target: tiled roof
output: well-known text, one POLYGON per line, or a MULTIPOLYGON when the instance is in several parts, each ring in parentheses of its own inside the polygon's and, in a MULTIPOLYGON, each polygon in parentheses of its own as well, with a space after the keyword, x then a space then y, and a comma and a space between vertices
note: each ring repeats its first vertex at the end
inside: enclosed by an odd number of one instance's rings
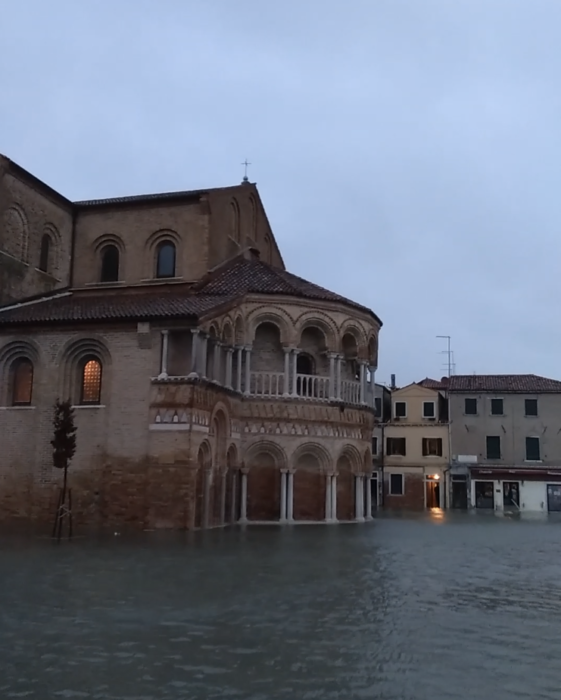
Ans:
POLYGON ((0 309, 0 326, 42 323, 70 323, 86 321, 114 321, 125 320, 145 321, 157 319, 194 319, 232 300, 225 296, 194 295, 183 293, 175 294, 163 293, 157 294, 152 291, 142 294, 110 293, 93 295, 76 292, 52 296, 41 301, 0 309))
POLYGON ((222 294, 243 295, 248 293, 280 295, 297 297, 320 301, 329 301, 343 304, 373 315, 381 325, 380 319, 371 310, 366 307, 284 270, 274 267, 258 259, 249 260, 240 256, 222 269, 218 270, 216 276, 210 275, 208 279, 201 282, 199 289, 206 294, 222 294))
POLYGON ((342 303, 373 315, 380 324, 381 322, 369 309, 283 270, 275 268, 255 258, 250 260, 239 256, 216 270, 194 286, 166 287, 157 290, 148 288, 132 290, 124 288, 120 291, 111 290, 65 291, 0 309, 0 327, 8 325, 40 323, 68 323, 86 321, 147 320, 181 318, 195 318, 240 299, 247 294, 253 293, 289 296, 342 303))
POLYGON ((436 380, 428 377, 416 383, 426 388, 435 389, 446 389, 448 384, 448 378, 444 377, 440 380, 436 380))
POLYGON ((551 379, 532 374, 522 374, 514 375, 455 375, 450 378, 449 389, 452 392, 475 393, 561 393, 561 381, 551 379))
POLYGON ((73 204, 80 207, 88 207, 126 203, 137 203, 153 201, 165 201, 190 197, 196 197, 207 193, 209 190, 189 190, 187 191, 180 191, 160 193, 128 196, 89 200, 75 201, 73 204))

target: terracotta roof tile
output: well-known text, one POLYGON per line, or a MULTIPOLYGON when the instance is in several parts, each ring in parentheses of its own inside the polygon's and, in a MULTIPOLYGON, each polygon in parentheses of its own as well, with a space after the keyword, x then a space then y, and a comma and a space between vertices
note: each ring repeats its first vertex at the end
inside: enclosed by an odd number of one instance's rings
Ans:
POLYGON ((426 388, 435 389, 446 389, 448 384, 448 378, 444 377, 440 380, 436 380, 428 377, 416 383, 426 388))
POLYGON ((206 294, 222 294, 243 295, 248 293, 267 294, 274 294, 341 303, 368 313, 374 316, 380 324, 380 320, 369 308, 308 281, 289 272, 272 266, 258 259, 249 260, 239 256, 229 265, 218 271, 216 276, 211 275, 208 281, 204 280, 199 286, 200 290, 206 294))
POLYGON ((183 293, 175 295, 167 293, 161 294, 150 293, 142 294, 102 294, 94 295, 75 292, 47 298, 43 300, 0 310, 0 326, 41 323, 68 323, 88 321, 151 320, 158 318, 169 319, 179 318, 193 319, 226 303, 231 299, 223 296, 190 295, 183 293))
POLYGON ((551 379, 532 374, 524 374, 512 375, 456 375, 451 377, 449 388, 450 392, 473 393, 561 393, 561 381, 551 379))

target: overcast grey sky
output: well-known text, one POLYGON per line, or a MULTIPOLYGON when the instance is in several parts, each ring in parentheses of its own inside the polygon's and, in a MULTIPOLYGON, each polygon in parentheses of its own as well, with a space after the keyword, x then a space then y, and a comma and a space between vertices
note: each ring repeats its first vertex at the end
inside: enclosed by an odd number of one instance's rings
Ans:
POLYGON ((256 181, 289 270, 371 307, 383 319, 378 379, 385 382, 394 371, 400 384, 443 374, 445 341, 435 339, 436 334, 451 334, 457 373, 536 373, 561 379, 561 248, 559 200, 561 149, 561 0, 301 0, 20 0, 16 4, 3 1, 0 55, 0 150, 68 197, 75 199, 235 184, 242 179, 244 158, 251 160, 250 178, 256 181))

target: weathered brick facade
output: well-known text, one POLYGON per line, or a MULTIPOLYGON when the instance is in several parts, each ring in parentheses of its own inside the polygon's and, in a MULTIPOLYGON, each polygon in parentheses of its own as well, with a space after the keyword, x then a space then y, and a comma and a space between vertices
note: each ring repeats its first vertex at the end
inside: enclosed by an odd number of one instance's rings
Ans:
POLYGON ((364 519, 368 506, 366 474, 371 472, 372 394, 380 321, 371 311, 287 273, 254 184, 214 190, 70 203, 7 159, 0 158, 0 203, 3 226, 0 232, 0 339, 0 522, 22 521, 46 528, 54 515, 61 477, 52 466, 51 448, 53 403, 58 398, 73 400, 78 446, 70 471, 75 528, 182 528, 213 527, 235 522, 286 522, 364 519), (101 282, 104 250, 113 245, 119 252, 117 279, 101 282), (174 247, 174 274, 158 277, 161 242, 174 247), (89 361, 97 365, 96 400, 85 400, 86 367, 89 361), (22 362, 32 369, 32 387, 17 373, 22 362), (41 248, 44 235, 51 236, 47 271, 41 248))

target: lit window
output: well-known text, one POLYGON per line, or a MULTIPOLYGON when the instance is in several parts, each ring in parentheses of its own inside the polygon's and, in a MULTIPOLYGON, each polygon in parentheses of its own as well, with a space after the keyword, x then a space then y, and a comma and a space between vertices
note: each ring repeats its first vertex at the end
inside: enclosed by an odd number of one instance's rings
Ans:
POLYGON ((33 365, 28 359, 22 358, 15 361, 12 370, 12 405, 31 405, 33 382, 33 365))
POLYGON ((96 359, 93 358, 85 360, 82 366, 81 381, 81 391, 80 404, 99 404, 101 397, 101 390, 102 368, 101 363, 96 359))
POLYGON ((176 249, 174 244, 168 240, 159 244, 157 251, 156 278, 170 278, 175 276, 176 254, 176 249))

